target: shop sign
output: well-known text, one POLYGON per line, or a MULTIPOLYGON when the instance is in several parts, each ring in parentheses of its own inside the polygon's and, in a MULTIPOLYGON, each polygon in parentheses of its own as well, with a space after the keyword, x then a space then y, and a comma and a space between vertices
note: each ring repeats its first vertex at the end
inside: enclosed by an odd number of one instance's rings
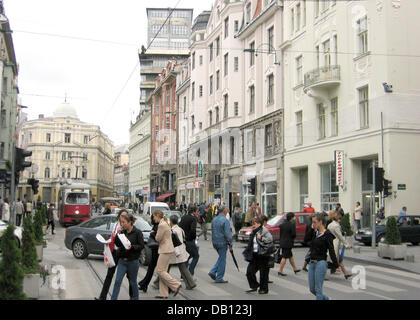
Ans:
POLYGON ((344 186, 344 151, 335 151, 335 155, 336 175, 336 185, 341 187, 344 186))

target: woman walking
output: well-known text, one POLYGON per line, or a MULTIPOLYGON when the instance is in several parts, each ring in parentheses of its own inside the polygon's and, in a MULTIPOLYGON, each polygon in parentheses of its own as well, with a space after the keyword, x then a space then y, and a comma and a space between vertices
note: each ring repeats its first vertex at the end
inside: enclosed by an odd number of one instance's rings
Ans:
POLYGON ((10 219, 10 213, 9 198, 5 198, 3 203, 2 206, 2 220, 7 223, 8 223, 10 219))
POLYGON ((197 286, 194 280, 185 263, 188 259, 189 255, 186 250, 185 241, 184 243, 185 238, 185 234, 183 230, 178 226, 178 217, 174 215, 170 217, 170 224, 172 232, 176 233, 179 239, 182 244, 174 249, 174 253, 171 258, 170 263, 168 270, 168 274, 172 265, 178 266, 182 279, 184 279, 187 290, 191 290, 197 286))
POLYGON ((113 213, 111 211, 111 207, 110 203, 106 203, 104 208, 104 212, 101 214, 106 215, 113 213))
MULTIPOLYGON (((119 256, 118 255, 118 248, 115 244, 115 239, 118 231, 122 231, 121 222, 120 224, 120 219, 122 215, 126 215, 129 213, 125 210, 121 210, 117 216, 117 221, 113 229, 113 234, 112 232, 111 239, 110 248, 115 264, 115 266, 111 268, 108 268, 105 280, 104 281, 102 290, 98 299, 95 296, 95 300, 106 300, 107 295, 114 275, 117 268, 119 256)), ((132 290, 130 285, 129 287, 129 294, 132 298, 132 290)))
POLYGON ((329 253, 334 267, 337 268, 338 264, 334 249, 333 242, 334 237, 329 230, 326 229, 326 219, 323 213, 317 213, 312 215, 312 231, 305 235, 304 242, 311 242, 310 255, 310 260, 308 277, 310 292, 315 295, 317 300, 330 300, 327 296, 323 294, 323 284, 328 265, 327 262, 327 250, 329 253))
POLYGON ((134 226, 135 218, 132 214, 122 215, 121 220, 122 231, 118 229, 118 234, 122 234, 125 235, 130 243, 130 244, 127 250, 117 236, 115 239, 115 243, 119 248, 119 256, 116 279, 114 285, 113 294, 112 292, 111 300, 117 300, 119 293, 122 281, 126 273, 128 273, 128 277, 131 288, 133 292, 133 296, 129 300, 139 300, 139 292, 137 284, 137 278, 139 266, 139 259, 141 251, 144 247, 143 233, 134 226))
POLYGON ((166 217, 161 210, 156 210, 153 214, 152 219, 157 223, 159 223, 158 230, 156 236, 156 240, 159 244, 159 248, 158 250, 159 256, 157 264, 157 271, 159 278, 159 296, 156 296, 156 298, 163 299, 168 299, 168 286, 174 293, 174 297, 178 294, 182 283, 170 276, 168 272, 168 268, 171 257, 175 250, 172 241, 172 236, 171 229, 168 222, 166 217))
POLYGON ((302 271, 296 267, 292 252, 293 244, 296 237, 296 225, 294 222, 295 217, 294 213, 290 212, 286 216, 286 220, 280 226, 280 248, 282 248, 282 259, 280 263, 280 269, 277 275, 286 276, 283 272, 284 267, 286 263, 286 259, 289 259, 290 263, 292 266, 295 274, 302 271))
MULTIPOLYGON (((340 217, 342 216, 335 211, 333 209, 330 213, 329 217, 332 221, 328 226, 327 231, 328 229, 335 238, 336 239, 333 240, 334 250, 336 257, 341 257, 340 256, 340 249, 341 251, 343 244, 346 248, 351 249, 351 245, 349 245, 345 239, 342 234, 342 231, 340 223, 342 218, 340 217)), ((339 259, 339 265, 346 279, 350 278, 352 275, 347 272, 344 266, 343 261, 340 261, 340 258, 339 259)), ((336 270, 332 269, 331 273, 334 274, 336 270)))
POLYGON ((273 238, 270 232, 263 226, 264 222, 262 216, 256 218, 255 227, 251 234, 245 254, 246 258, 249 263, 247 270, 247 279, 251 289, 247 291, 247 293, 256 292, 259 287, 258 294, 268 294, 269 270, 268 264, 270 255, 267 251, 267 248, 273 244, 273 238), (260 274, 260 282, 257 281, 256 274, 259 270, 260 274))
MULTIPOLYGON (((145 276, 138 284, 139 285, 139 289, 143 291, 145 293, 147 292, 148 286, 153 277, 154 271, 156 267, 159 255, 158 253, 158 249, 159 245, 153 246, 148 246, 152 252, 151 256, 151 260, 148 266, 146 275, 145 276)), ((159 223, 154 222, 152 218, 152 230, 150 233, 149 238, 156 240, 156 236, 158 228, 159 223)))

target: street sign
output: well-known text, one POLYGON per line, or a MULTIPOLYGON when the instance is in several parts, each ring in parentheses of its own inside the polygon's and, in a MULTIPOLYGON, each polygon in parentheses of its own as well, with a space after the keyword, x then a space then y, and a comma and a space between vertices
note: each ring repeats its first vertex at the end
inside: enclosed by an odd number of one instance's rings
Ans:
POLYGON ((344 151, 335 151, 335 155, 336 173, 336 185, 339 186, 344 186, 344 151))
POLYGON ((406 190, 406 184, 398 184, 398 190, 406 190))

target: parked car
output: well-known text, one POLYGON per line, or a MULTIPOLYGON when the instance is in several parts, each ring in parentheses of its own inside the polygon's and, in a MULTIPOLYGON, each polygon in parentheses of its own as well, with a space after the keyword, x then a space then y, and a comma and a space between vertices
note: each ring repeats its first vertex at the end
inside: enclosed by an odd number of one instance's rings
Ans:
MULTIPOLYGON (((65 246, 70 250, 72 250, 74 257, 78 259, 86 259, 89 254, 94 254, 103 255, 104 245, 96 239, 96 234, 101 234, 106 239, 110 238, 115 225, 117 221, 117 215, 115 214, 108 215, 95 217, 78 225, 66 229, 65 234, 65 246)), ((148 265, 151 260, 151 251, 146 244, 152 228, 143 218, 136 216, 135 227, 143 232, 145 247, 141 252, 140 261, 143 265, 148 265)))
MULTIPOLYGON (((20 248, 22 241, 22 229, 21 227, 17 227, 15 226, 14 234, 16 238, 18 248, 19 246, 20 248)), ((0 238, 6 230, 9 225, 9 224, 1 220, 0 221, 0 238)))
MULTIPOLYGON (((295 243, 301 243, 305 245, 304 240, 306 225, 310 222, 310 218, 311 214, 309 213, 302 213, 298 212, 300 213, 295 213, 296 219, 296 234, 295 243)), ((280 224, 283 223, 286 218, 286 212, 276 216, 270 219, 267 223, 267 228, 273 236, 274 242, 279 242, 280 238, 280 224)), ((251 235, 252 231, 252 227, 244 227, 239 231, 238 240, 245 242, 249 240, 249 236, 251 235)))
MULTIPOLYGON (((406 215, 408 216, 394 216, 397 220, 397 224, 401 235, 401 239, 403 243, 411 242, 414 245, 418 245, 420 242, 420 216, 406 215)), ((371 245, 372 241, 372 228, 363 228, 354 234, 355 240, 363 243, 366 245, 371 245)), ((376 243, 385 241, 386 224, 390 216, 389 216, 382 220, 378 223, 375 228, 376 243)))
POLYGON ((169 220, 172 215, 176 215, 178 218, 178 223, 180 222, 182 217, 182 213, 180 211, 170 210, 166 210, 162 212, 164 213, 168 220, 169 222, 169 220))
POLYGON ((153 214, 155 210, 170 211, 170 210, 169 206, 165 203, 161 202, 147 202, 144 206, 143 214, 147 215, 151 217, 153 214))
POLYGON ((125 210, 129 213, 131 214, 135 214, 134 213, 132 209, 122 208, 111 208, 111 214, 118 214, 120 211, 124 209, 125 210))

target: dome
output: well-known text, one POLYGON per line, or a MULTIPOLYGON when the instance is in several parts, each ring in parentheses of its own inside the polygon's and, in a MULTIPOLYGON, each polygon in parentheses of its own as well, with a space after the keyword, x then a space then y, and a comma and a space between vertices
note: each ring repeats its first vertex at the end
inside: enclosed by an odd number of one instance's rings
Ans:
POLYGON ((78 119, 77 113, 75 107, 74 107, 70 104, 66 102, 64 103, 63 103, 56 108, 53 113, 53 117, 60 118, 68 118, 66 117, 78 119))

